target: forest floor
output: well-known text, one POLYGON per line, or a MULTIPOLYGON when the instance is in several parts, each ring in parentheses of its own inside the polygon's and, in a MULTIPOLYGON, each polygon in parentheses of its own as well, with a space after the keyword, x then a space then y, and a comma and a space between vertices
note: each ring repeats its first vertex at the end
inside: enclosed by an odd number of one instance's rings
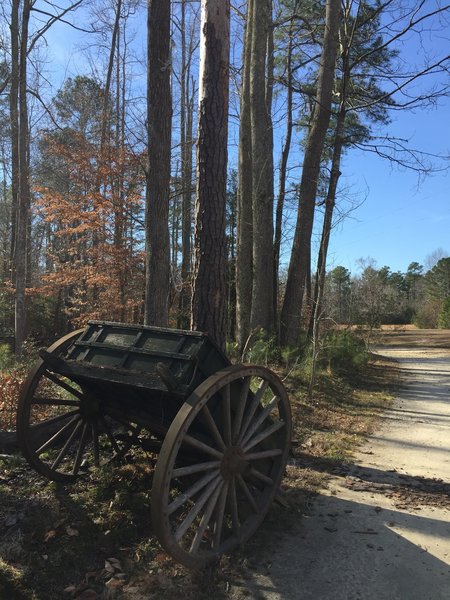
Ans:
MULTIPOLYGON (((400 566, 415 584, 421 575, 435 575, 435 585, 442 586, 449 569, 449 490, 450 474, 448 425, 450 409, 446 404, 450 379, 450 333, 394 330, 385 333, 378 354, 364 372, 348 378, 325 374, 320 376, 312 403, 306 400, 305 382, 294 371, 286 381, 294 412, 293 456, 283 483, 285 505, 275 504, 257 534, 244 546, 202 572, 189 572, 162 552, 152 533, 150 518, 152 465, 148 458, 108 470, 66 488, 48 482, 32 472, 20 456, 0 455, 0 600, 106 600, 209 599, 234 598, 370 600, 362 581, 373 582, 376 591, 381 581, 400 566), (439 464, 424 461, 428 455, 439 464), (440 473, 439 467, 443 465, 449 471, 440 473), (446 442, 439 441, 446 432, 446 442)), ((388 600, 441 599, 442 595, 401 595, 377 594, 388 600)))

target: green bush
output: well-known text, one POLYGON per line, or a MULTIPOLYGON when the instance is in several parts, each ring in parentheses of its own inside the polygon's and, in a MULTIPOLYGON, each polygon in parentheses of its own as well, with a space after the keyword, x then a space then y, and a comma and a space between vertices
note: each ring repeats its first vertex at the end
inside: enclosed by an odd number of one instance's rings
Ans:
POLYGON ((450 297, 447 297, 444 302, 438 316, 438 328, 443 329, 450 329, 450 297))
POLYGON ((294 347, 283 347, 280 349, 281 363, 284 368, 289 369, 293 368, 300 365, 304 360, 307 347, 307 343, 302 343, 298 346, 294 347))
POLYGON ((327 334, 323 339, 322 344, 322 348, 319 359, 322 366, 326 366, 335 371, 345 371, 360 367, 367 363, 369 357, 366 345, 362 338, 349 331, 340 331, 327 334))
POLYGON ((276 343, 275 337, 269 335, 262 329, 255 337, 252 342, 251 346, 247 351, 245 361, 253 364, 262 365, 267 365, 279 362, 281 357, 279 346, 276 343))

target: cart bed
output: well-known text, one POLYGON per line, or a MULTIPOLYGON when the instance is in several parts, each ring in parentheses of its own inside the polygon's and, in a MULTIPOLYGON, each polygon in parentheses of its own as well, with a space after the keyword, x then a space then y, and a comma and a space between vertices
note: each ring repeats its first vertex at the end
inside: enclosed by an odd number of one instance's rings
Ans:
POLYGON ((91 321, 81 335, 68 349, 55 366, 62 375, 69 375, 80 382, 95 381, 97 386, 102 382, 152 390, 169 391, 174 394, 185 396, 209 376, 230 365, 229 360, 205 333, 155 327, 95 321, 91 321))

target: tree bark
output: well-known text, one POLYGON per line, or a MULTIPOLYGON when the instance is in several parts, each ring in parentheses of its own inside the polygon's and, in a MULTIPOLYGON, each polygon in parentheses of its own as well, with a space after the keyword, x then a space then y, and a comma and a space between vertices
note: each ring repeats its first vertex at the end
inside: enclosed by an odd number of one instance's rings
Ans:
POLYGON ((148 161, 146 199, 146 276, 144 322, 149 325, 168 326, 168 301, 170 281, 170 244, 168 222, 171 146, 171 128, 172 106, 170 83, 171 68, 170 59, 170 0, 148 0, 148 161))
POLYGON ((20 0, 13 0, 12 4, 10 29, 11 35, 11 81, 9 98, 10 102, 10 121, 11 143, 11 193, 12 197, 11 202, 11 225, 12 223, 10 258, 12 283, 15 284, 15 260, 17 228, 17 217, 19 193, 19 58, 20 54, 19 47, 19 14, 20 0))
POLYGON ((243 54, 243 69, 240 99, 240 120, 238 158, 237 228, 236 269, 236 321, 238 350, 241 355, 250 332, 250 321, 253 273, 253 253, 252 249, 253 243, 252 177, 252 150, 250 108, 250 67, 252 28, 251 22, 254 0, 247 0, 247 18, 243 54))
POLYGON ((311 240, 322 151, 331 114, 332 93, 333 89, 340 17, 340 0, 327 0, 325 29, 318 81, 316 100, 306 144, 300 189, 299 209, 283 305, 281 313, 280 332, 280 344, 294 346, 299 340, 302 322, 302 302, 307 278, 311 268, 310 264, 311 240))
POLYGON ((195 270, 192 315, 192 328, 207 332, 222 349, 225 345, 226 327, 226 236, 225 232, 226 212, 227 150, 229 83, 230 4, 228 0, 202 0, 201 12, 200 66, 197 178, 196 218, 195 225, 195 270))
POLYGON ((122 0, 117 0, 114 23, 112 33, 106 80, 105 84, 102 114, 100 150, 100 157, 103 158, 103 153, 107 138, 107 132, 110 121, 110 95, 112 75, 113 70, 116 47, 118 43, 118 39, 120 28, 120 23, 122 4, 122 0))
POLYGON ((333 152, 332 166, 327 196, 325 203, 325 209, 316 274, 316 278, 314 286, 313 309, 308 330, 308 337, 318 340, 320 319, 321 313, 326 271, 326 264, 329 242, 332 226, 333 214, 335 205, 337 186, 340 175, 340 162, 342 150, 342 138, 343 128, 336 128, 336 135, 333 152))
POLYGON ((272 0, 260 0, 252 4, 252 41, 251 48, 250 81, 252 152, 252 193, 253 215, 253 281, 250 326, 252 330, 260 327, 267 332, 272 332, 274 323, 273 302, 273 207, 274 202, 273 183, 273 140, 271 118, 268 109, 268 98, 270 94, 267 85, 267 53, 269 30, 272 25, 272 0), (260 90, 264 84, 264 93, 260 90))
POLYGON ((28 28, 31 8, 30 0, 24 0, 21 14, 18 0, 14 0, 12 7, 11 32, 11 40, 14 53, 12 58, 14 73, 12 80, 13 88, 11 106, 13 102, 17 103, 12 115, 12 132, 15 157, 17 163, 16 172, 17 180, 16 211, 15 215, 16 221, 14 247, 13 255, 14 259, 13 269, 15 277, 15 353, 17 358, 21 358, 23 343, 26 337, 26 293, 28 250, 29 238, 28 234, 30 203, 31 199, 29 177, 29 140, 27 94, 27 60, 28 28))
MULTIPOLYGON (((287 168, 291 145, 293 128, 293 90, 292 57, 293 35, 293 22, 292 20, 289 35, 289 39, 286 60, 286 81, 287 85, 286 110, 286 135, 282 149, 280 164, 278 195, 276 206, 274 240, 274 280, 273 284, 274 294, 274 303, 275 309, 277 312, 278 301, 279 279, 279 268, 281 247, 282 225, 286 190, 287 168)), ((279 337, 279 325, 277 325, 277 331, 279 337)))

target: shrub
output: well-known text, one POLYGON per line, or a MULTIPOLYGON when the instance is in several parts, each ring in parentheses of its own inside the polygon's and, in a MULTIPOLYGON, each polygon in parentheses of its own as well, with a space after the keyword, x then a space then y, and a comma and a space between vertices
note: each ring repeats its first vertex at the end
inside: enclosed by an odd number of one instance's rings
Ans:
POLYGON ((438 325, 438 316, 441 308, 440 301, 434 298, 427 298, 419 307, 416 314, 414 318, 414 324, 420 329, 435 329, 438 325))
POLYGON ((323 345, 320 360, 320 364, 328 366, 331 370, 338 371, 345 371, 360 367, 366 364, 369 357, 366 345, 362 338, 349 331, 341 331, 339 332, 333 332, 325 336, 322 343, 323 345))
POLYGON ((281 357, 279 348, 274 337, 269 335, 263 329, 257 333, 252 341, 251 347, 247 350, 246 361, 247 361, 253 364, 262 365, 266 365, 279 362, 281 357))
POLYGON ((438 328, 443 329, 450 329, 450 297, 447 297, 444 302, 438 316, 438 328))

